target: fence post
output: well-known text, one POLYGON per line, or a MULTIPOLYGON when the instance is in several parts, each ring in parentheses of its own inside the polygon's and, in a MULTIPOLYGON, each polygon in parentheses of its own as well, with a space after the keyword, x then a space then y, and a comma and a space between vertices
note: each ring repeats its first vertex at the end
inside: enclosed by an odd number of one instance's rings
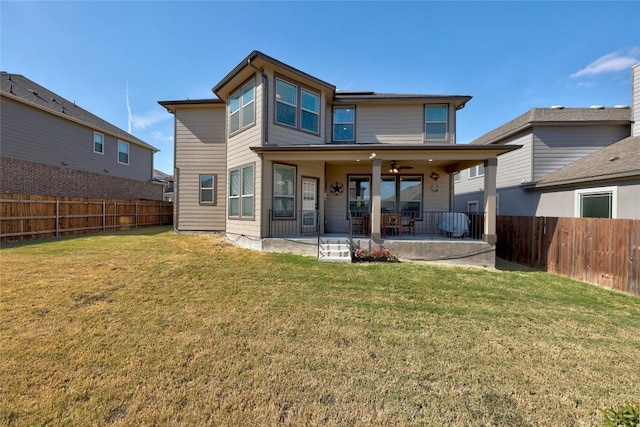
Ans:
POLYGON ((114 206, 113 223, 113 230, 117 230, 116 224, 117 222, 117 200, 114 199, 114 206))
POLYGON ((56 203, 55 222, 55 236, 58 237, 59 237, 59 199, 56 199, 56 203))
POLYGON ((105 232, 106 230, 106 217, 105 219, 106 213, 106 207, 105 203, 106 203, 103 199, 102 206, 102 231, 105 232))
POLYGON ((138 226, 138 203, 136 200, 135 209, 135 227, 137 230, 138 226))

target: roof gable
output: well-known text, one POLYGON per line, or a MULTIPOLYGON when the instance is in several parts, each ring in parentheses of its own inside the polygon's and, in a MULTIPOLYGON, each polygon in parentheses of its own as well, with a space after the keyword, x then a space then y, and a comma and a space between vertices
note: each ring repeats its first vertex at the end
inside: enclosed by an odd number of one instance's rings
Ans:
POLYGON ((32 106, 39 108, 48 112, 67 119, 78 122, 96 130, 109 134, 124 141, 132 143, 149 149, 155 152, 159 150, 143 141, 82 108, 53 92, 19 74, 12 74, 2 71, 0 75, 1 84, 0 85, 2 95, 32 106))
POLYGON ((310 82, 317 86, 323 87, 332 92, 335 92, 335 86, 313 76, 288 65, 259 51, 254 50, 232 70, 218 83, 211 90, 223 100, 228 93, 240 83, 266 65, 269 65, 276 70, 310 82), (234 83, 231 89, 225 87, 230 83, 234 83))
POLYGON ((621 178, 640 177, 640 136, 626 138, 599 150, 555 171, 548 174, 534 184, 533 188, 537 188, 568 185, 583 182, 607 180, 621 178))

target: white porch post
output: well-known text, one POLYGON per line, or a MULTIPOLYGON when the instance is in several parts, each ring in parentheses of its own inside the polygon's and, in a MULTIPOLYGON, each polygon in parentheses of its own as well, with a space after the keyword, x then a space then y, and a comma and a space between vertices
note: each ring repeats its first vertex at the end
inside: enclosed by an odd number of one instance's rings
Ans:
POLYGON ((380 214, 381 210, 381 166, 382 162, 381 159, 374 159, 372 163, 371 201, 371 238, 376 242, 380 242, 381 238, 381 218, 380 214))
POLYGON ((491 158, 484 161, 484 211, 485 215, 484 220, 484 240, 491 245, 495 245, 497 240, 496 231, 496 182, 497 158, 491 158))

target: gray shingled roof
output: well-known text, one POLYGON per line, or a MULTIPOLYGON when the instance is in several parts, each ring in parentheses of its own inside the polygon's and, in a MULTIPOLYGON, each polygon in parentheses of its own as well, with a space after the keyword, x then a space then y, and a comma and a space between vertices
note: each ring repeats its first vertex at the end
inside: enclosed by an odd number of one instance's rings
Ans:
POLYGON ((80 122, 87 126, 111 135, 125 141, 139 145, 157 152, 159 150, 125 131, 117 127, 71 102, 57 94, 43 87, 19 74, 13 74, 2 71, 0 75, 1 82, 0 87, 3 95, 29 103, 59 115, 63 115, 80 122))
POLYGON ((626 138, 618 142, 601 149, 566 166, 548 174, 534 184, 531 188, 535 189, 584 183, 617 179, 640 178, 640 136, 626 138))
POLYGON ((508 137, 524 130, 537 124, 584 123, 614 123, 631 124, 631 109, 627 108, 606 108, 602 109, 592 108, 534 108, 520 116, 493 130, 472 141, 471 144, 481 145, 490 144, 495 144, 508 137))

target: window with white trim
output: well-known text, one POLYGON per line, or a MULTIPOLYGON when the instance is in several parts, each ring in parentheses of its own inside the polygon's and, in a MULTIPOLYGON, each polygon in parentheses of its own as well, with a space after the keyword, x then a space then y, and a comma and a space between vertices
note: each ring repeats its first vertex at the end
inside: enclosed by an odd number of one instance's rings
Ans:
POLYGON ((230 96, 228 105, 229 125, 229 134, 232 134, 241 130, 255 123, 255 81, 251 80, 244 85, 230 96))
POLYGON ((473 200, 475 201, 468 201, 467 204, 467 212, 471 213, 475 213, 479 212, 479 205, 477 200, 473 200))
POLYGON ((316 134, 319 134, 320 120, 320 95, 317 93, 284 80, 280 78, 276 78, 275 103, 276 101, 275 116, 275 123, 295 128, 304 131, 316 134))
POLYGON ((436 140, 447 140, 448 122, 448 106, 445 104, 438 104, 436 105, 425 105, 425 138, 427 141, 436 140))
POLYGON ((355 106, 335 106, 333 109, 333 141, 354 141, 355 113, 355 106))
POLYGON ((603 187, 597 188, 581 190, 576 190, 575 197, 575 211, 576 217, 593 218, 617 218, 617 187, 603 187))
POLYGON ((348 176, 348 207, 350 215, 359 217, 370 212, 371 192, 370 176, 348 176))
POLYGON ((200 204, 207 205, 215 205, 215 193, 216 175, 210 175, 204 174, 199 176, 199 198, 200 204))
POLYGON ((291 166, 279 164, 274 164, 273 186, 274 200, 274 218, 295 218, 295 208, 296 204, 295 197, 296 169, 294 166, 291 166))
POLYGON ((459 170, 458 172, 454 172, 453 175, 454 183, 458 183, 461 182, 461 178, 459 170))
POLYGON ((118 143, 118 163, 125 164, 129 164, 129 144, 125 142, 119 140, 118 143))
POLYGON ((93 145, 93 151, 96 153, 103 154, 104 152, 104 136, 103 134, 98 132, 94 132, 93 145))
POLYGON ((470 179, 479 177, 484 176, 484 164, 481 164, 474 166, 469 169, 469 177, 470 179))
POLYGON ((245 218, 249 219, 254 217, 254 165, 252 164, 229 170, 229 201, 228 214, 230 218, 245 218))

